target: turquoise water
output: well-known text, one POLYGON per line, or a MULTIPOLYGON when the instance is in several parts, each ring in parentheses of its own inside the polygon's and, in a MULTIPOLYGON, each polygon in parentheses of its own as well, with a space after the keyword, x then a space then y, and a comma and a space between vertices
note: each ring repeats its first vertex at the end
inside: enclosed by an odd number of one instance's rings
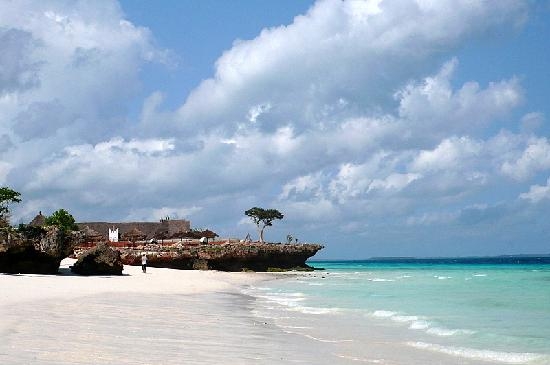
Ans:
MULTIPOLYGON (((319 262, 312 264, 327 270, 269 283, 254 292, 265 316, 270 310, 275 317, 287 319, 279 321, 284 328, 302 328, 300 333, 312 337, 314 333, 337 331, 337 338, 344 338, 350 342, 365 343, 373 336, 372 326, 378 326, 375 335, 388 329, 390 340, 385 337, 382 341, 388 341, 417 350, 465 360, 518 364, 550 364, 550 265, 537 263, 523 264, 478 264, 411 262, 319 262), (284 317, 284 311, 292 314, 284 317)), ((345 350, 359 352, 348 344, 345 350)), ((365 350, 363 355, 368 356, 369 352, 365 350)))

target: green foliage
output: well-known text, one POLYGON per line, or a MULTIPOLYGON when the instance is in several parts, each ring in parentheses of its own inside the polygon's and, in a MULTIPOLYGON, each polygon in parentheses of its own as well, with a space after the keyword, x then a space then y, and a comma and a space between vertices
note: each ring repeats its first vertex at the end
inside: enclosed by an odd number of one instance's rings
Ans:
POLYGON ((41 227, 37 227, 29 225, 21 224, 20 224, 17 229, 18 232, 22 234, 25 238, 30 239, 37 239, 41 237, 45 232, 45 230, 41 227))
POLYGON ((48 226, 56 226, 65 231, 78 231, 78 226, 76 225, 74 217, 64 209, 59 209, 50 216, 45 219, 45 224, 48 226))
POLYGON ((257 225, 261 223, 265 226, 272 226, 272 222, 277 219, 281 219, 285 216, 282 213, 275 209, 265 209, 257 207, 254 207, 246 211, 245 210, 245 215, 249 216, 253 221, 257 225))
POLYGON ((13 203, 17 203, 21 202, 20 193, 13 190, 7 187, 0 187, 0 220, 6 220, 9 213, 9 204, 13 203))
POLYGON ((245 215, 249 216, 256 225, 258 229, 260 242, 262 243, 264 242, 263 235, 264 229, 268 226, 272 226, 273 221, 283 219, 284 215, 276 209, 265 209, 257 207, 253 207, 245 212, 245 215))

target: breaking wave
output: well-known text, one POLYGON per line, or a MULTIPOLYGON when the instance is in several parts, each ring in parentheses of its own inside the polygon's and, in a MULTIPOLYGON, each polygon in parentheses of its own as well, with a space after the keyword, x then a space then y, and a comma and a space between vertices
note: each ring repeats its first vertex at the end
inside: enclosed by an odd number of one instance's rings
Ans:
POLYGON ((453 356, 466 358, 474 360, 491 361, 509 364, 527 364, 536 361, 541 361, 549 357, 548 356, 535 353, 525 353, 503 352, 488 350, 483 350, 463 347, 445 346, 435 344, 420 342, 408 342, 406 344, 415 348, 437 352, 453 356))

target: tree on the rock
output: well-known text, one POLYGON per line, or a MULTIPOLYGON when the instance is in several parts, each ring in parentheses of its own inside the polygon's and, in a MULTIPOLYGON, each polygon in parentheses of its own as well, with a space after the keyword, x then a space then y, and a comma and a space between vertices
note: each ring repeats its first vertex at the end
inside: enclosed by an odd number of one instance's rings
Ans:
POLYGON ((263 238, 264 229, 268 226, 272 226, 272 221, 281 219, 285 216, 282 213, 275 209, 265 209, 257 207, 253 207, 245 212, 245 215, 249 216, 256 225, 259 233, 259 239, 261 243, 264 243, 264 236, 263 238))
POLYGON ((59 209, 50 216, 45 219, 45 224, 48 226, 56 226, 65 231, 75 231, 79 230, 78 226, 76 225, 74 217, 64 209, 59 209))
POLYGON ((27 225, 23 224, 19 224, 17 231, 25 237, 25 238, 33 240, 39 239, 46 232, 43 227, 37 226, 27 225))
POLYGON ((3 222, 7 224, 9 213, 9 205, 13 203, 17 203, 21 201, 20 197, 20 193, 13 190, 7 187, 0 187, 0 223, 3 222))

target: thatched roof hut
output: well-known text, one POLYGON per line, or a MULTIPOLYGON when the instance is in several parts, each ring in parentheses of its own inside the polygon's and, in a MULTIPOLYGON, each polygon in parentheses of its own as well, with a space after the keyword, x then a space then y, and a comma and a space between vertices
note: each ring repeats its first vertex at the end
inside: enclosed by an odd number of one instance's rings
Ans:
POLYGON ((83 232, 85 240, 88 242, 99 242, 104 240, 105 238, 102 234, 87 226, 86 226, 80 230, 83 232))
POLYGON ((134 242, 138 241, 143 240, 145 239, 147 235, 137 228, 135 227, 129 231, 123 234, 121 238, 124 240, 134 242))
POLYGON ((29 224, 30 226, 37 227, 43 227, 45 224, 46 217, 43 215, 42 214, 41 210, 38 215, 37 214, 29 224))
POLYGON ((204 237, 208 239, 214 239, 214 238, 219 236, 218 234, 208 229, 200 232, 202 238, 203 237, 204 237))

